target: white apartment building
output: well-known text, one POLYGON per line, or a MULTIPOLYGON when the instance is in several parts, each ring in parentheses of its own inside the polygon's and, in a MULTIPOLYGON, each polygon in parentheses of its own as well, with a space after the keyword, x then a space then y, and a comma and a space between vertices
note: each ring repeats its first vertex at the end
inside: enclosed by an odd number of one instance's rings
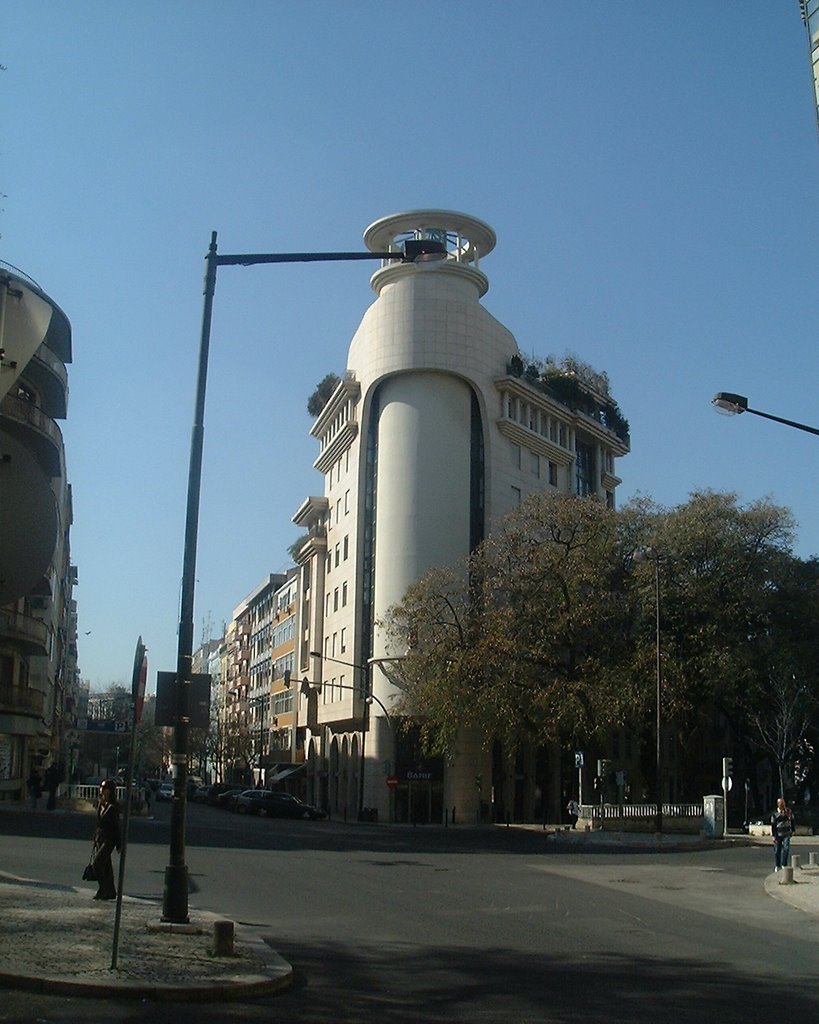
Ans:
POLYGON ((70 557, 71 489, 67 479, 63 439, 57 421, 67 416, 68 387, 66 365, 72 361, 71 325, 60 307, 32 280, 17 269, 0 263, 0 600, 0 799, 22 798, 29 773, 35 769, 42 777, 49 768, 66 781, 76 769, 78 738, 75 728, 78 688, 76 604, 72 595, 78 576, 70 557))
POLYGON ((306 745, 308 797, 336 813, 375 809, 382 820, 441 820, 443 809, 457 808, 461 818, 473 817, 476 803, 476 778, 493 778, 492 756, 483 737, 465 735, 447 762, 424 758, 411 742, 398 740, 388 711, 397 693, 388 676, 389 661, 404 652, 388 650, 376 623, 429 567, 462 563, 498 520, 531 492, 548 489, 598 495, 613 506, 618 482, 614 463, 629 450, 627 428, 606 391, 606 378, 562 373, 551 391, 528 373, 514 336, 481 305, 490 284, 480 262, 495 249, 495 231, 476 218, 452 211, 420 209, 383 218, 366 229, 363 240, 372 252, 397 252, 371 276, 376 297, 350 343, 345 374, 311 429, 320 446, 314 466, 324 478, 324 494, 307 498, 292 519, 308 531, 297 555, 301 576, 298 674, 322 687, 308 711, 306 745), (444 244, 447 258, 413 264, 399 260, 400 248, 407 239, 430 239, 444 244), (370 704, 361 698, 368 685, 375 699, 370 704))

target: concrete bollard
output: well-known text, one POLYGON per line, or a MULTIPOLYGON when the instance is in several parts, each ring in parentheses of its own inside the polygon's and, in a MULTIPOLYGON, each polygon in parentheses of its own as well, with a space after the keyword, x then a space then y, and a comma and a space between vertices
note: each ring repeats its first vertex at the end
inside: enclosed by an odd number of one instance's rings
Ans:
POLYGON ((819 861, 817 861, 817 854, 814 850, 809 853, 809 867, 819 867, 819 861))
POLYGON ((789 865, 782 868, 781 870, 779 884, 781 885, 793 883, 793 867, 789 865))
POLYGON ((801 855, 797 854, 792 854, 790 857, 791 866, 795 869, 801 869, 801 855))
POLYGON ((213 922, 213 956, 234 956, 234 924, 233 920, 221 919, 213 922))

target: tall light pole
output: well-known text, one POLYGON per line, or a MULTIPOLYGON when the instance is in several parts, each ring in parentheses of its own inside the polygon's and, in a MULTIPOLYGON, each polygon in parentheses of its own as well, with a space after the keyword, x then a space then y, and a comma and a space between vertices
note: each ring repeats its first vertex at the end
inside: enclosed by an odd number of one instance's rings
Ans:
POLYGON ((819 436, 819 429, 802 423, 774 415, 749 407, 747 397, 733 393, 718 392, 712 400, 712 405, 720 412, 730 415, 737 415, 745 412, 795 428, 819 436))
POLYGON ((656 708, 655 735, 656 744, 655 755, 655 784, 657 807, 655 818, 655 831, 661 834, 663 826, 662 793, 662 658, 661 635, 661 603, 660 564, 664 556, 650 548, 635 552, 634 561, 652 561, 654 565, 655 615, 655 682, 656 692, 655 696, 656 708))
POLYGON ((217 271, 220 266, 244 266, 306 262, 335 262, 373 260, 413 263, 447 259, 446 246, 440 241, 421 238, 405 240, 400 251, 382 252, 342 252, 217 254, 217 234, 214 230, 206 257, 203 310, 194 415, 189 466, 183 563, 178 634, 173 761, 175 766, 174 793, 171 810, 169 864, 165 872, 162 919, 169 922, 184 923, 188 922, 188 878, 185 857, 185 823, 194 622, 195 577, 204 433, 204 413, 212 317, 217 271))

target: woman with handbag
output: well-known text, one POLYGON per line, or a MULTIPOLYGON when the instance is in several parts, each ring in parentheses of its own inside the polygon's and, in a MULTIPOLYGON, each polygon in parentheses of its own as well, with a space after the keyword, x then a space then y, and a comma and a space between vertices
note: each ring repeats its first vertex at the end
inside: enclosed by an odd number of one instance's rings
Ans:
POLYGON ((112 851, 120 849, 120 833, 119 806, 116 799, 116 787, 113 781, 105 779, 100 786, 100 794, 97 812, 97 824, 94 836, 94 849, 92 863, 98 884, 98 891, 93 898, 97 900, 113 900, 117 895, 114 879, 112 860, 112 851))

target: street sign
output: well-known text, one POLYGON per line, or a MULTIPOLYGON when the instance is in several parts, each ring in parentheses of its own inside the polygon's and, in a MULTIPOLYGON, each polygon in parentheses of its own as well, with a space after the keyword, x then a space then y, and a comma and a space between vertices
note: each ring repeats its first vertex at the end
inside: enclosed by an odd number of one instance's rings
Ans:
POLYGON ((397 788, 399 781, 396 776, 390 776, 386 778, 386 784, 388 788, 393 789, 397 788))
POLYGON ((584 753, 579 751, 575 753, 574 757, 575 759, 575 767, 579 769, 580 768, 584 767, 584 753))
POLYGON ((147 673, 147 662, 146 649, 140 636, 137 642, 132 677, 132 696, 134 703, 134 713, 135 723, 139 724, 143 710, 147 673))
POLYGON ((723 791, 729 791, 732 789, 733 781, 732 777, 728 776, 729 777, 723 777, 722 781, 722 785, 723 791))
POLYGON ((80 719, 78 722, 78 728, 82 728, 82 722, 85 721, 85 727, 86 731, 113 733, 126 734, 130 732, 129 723, 126 721, 122 721, 111 719, 80 719))
MULTIPOLYGON (((207 674, 192 674, 189 696, 189 724, 191 728, 198 728, 208 731, 210 724, 210 698, 211 676, 207 674)), ((155 725, 160 726, 174 726, 177 720, 177 689, 176 672, 158 672, 155 711, 155 725)))

